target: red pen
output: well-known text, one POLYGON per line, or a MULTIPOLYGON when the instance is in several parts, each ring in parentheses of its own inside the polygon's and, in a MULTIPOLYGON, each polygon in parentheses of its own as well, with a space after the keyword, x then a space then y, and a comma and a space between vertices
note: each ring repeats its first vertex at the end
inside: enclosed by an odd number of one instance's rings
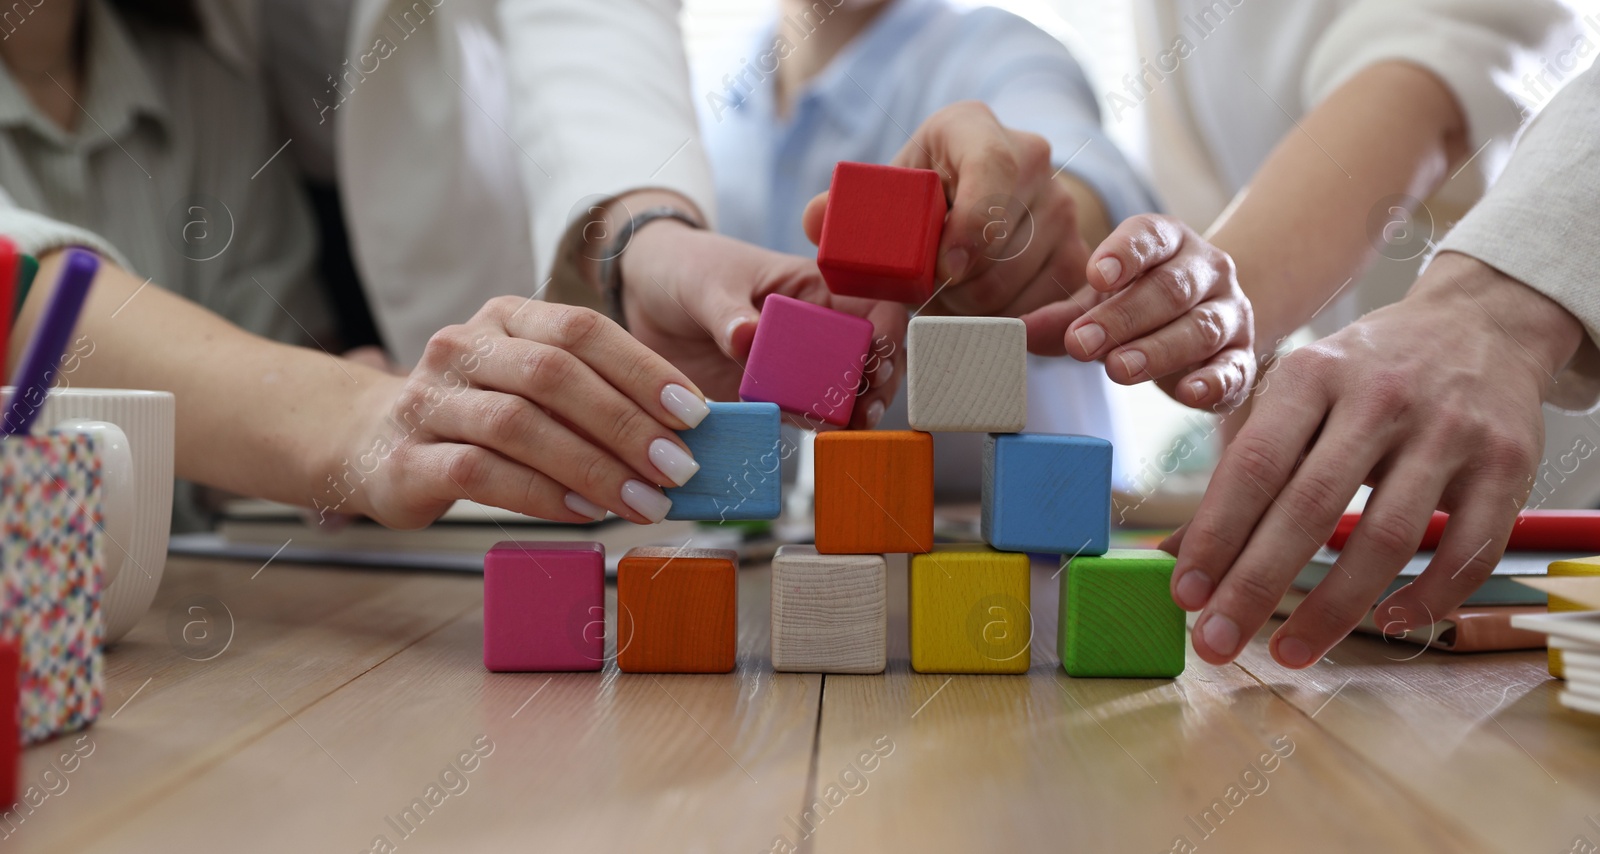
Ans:
POLYGON ((9 344, 11 331, 14 320, 14 308, 19 256, 13 242, 7 238, 0 236, 0 375, 9 376, 9 372, 5 368, 9 360, 9 344))
MULTIPOLYGON (((1507 551, 1547 551, 1600 553, 1600 511, 1570 510, 1529 510, 1519 513, 1507 545, 1507 551)), ((1418 548, 1424 551, 1438 548, 1449 514, 1434 511, 1418 548)), ((1361 513, 1347 513, 1342 516, 1327 546, 1334 549, 1342 549, 1361 518, 1361 513)))

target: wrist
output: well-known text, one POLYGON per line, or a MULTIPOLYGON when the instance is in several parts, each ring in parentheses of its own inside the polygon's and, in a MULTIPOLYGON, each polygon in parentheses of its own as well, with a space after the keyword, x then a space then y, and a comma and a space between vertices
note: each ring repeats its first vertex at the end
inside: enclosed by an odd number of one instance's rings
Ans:
POLYGON ((341 413, 340 420, 331 425, 323 421, 312 434, 313 449, 305 456, 311 468, 304 474, 304 482, 309 484, 313 510, 325 517, 336 513, 375 516, 374 503, 380 466, 392 464, 392 456, 402 438, 386 423, 406 382, 406 378, 374 370, 362 373, 360 386, 349 403, 334 410, 341 413))
POLYGON ((1438 254, 1404 299, 1424 305, 1455 306, 1456 315, 1478 319, 1488 333, 1510 338, 1512 357, 1536 363, 1541 381, 1547 382, 1566 367, 1576 354, 1587 333, 1582 324, 1562 306, 1531 287, 1470 256, 1448 251, 1438 254))

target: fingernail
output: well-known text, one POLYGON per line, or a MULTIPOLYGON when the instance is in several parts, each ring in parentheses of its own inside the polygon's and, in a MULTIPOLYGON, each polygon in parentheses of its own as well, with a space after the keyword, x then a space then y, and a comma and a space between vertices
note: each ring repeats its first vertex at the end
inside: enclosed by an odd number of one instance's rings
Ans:
POLYGON ((1106 336, 1102 327, 1094 323, 1088 323, 1075 330, 1074 334, 1086 355, 1092 357, 1105 342, 1106 336))
POLYGON ((1301 668, 1311 663, 1312 653, 1308 645, 1302 640, 1292 637, 1280 638, 1277 644, 1277 658, 1283 665, 1293 668, 1301 668))
POLYGON ((653 464, 677 486, 683 486, 701 467, 689 453, 679 446, 666 438, 656 438, 649 446, 648 454, 653 464))
POLYGON ((752 322, 751 318, 746 316, 742 316, 734 319, 725 327, 724 336, 728 348, 732 348, 736 333, 743 326, 752 322))
POLYGON ((967 268, 969 257, 968 251, 960 247, 951 249, 945 253, 945 266, 949 277, 956 280, 960 279, 967 268))
POLYGON ((1122 265, 1118 259, 1109 256, 1096 262, 1096 267, 1109 287, 1117 284, 1122 274, 1122 265))
POLYGON ((885 411, 885 404, 881 401, 873 401, 869 406, 866 417, 868 429, 875 428, 881 419, 885 411))
POLYGON ((1186 611, 1197 611, 1205 606, 1214 588, 1212 581, 1205 573, 1198 570, 1191 570, 1180 577, 1175 588, 1177 603, 1186 611))
POLYGON ((624 503, 652 522, 658 522, 664 519, 673 502, 657 489, 641 481, 631 480, 625 483, 621 491, 624 503))
POLYGON ((877 372, 877 380, 878 384, 883 384, 888 382, 894 374, 894 366, 893 361, 885 358, 877 372))
POLYGON ((663 406, 682 421, 690 428, 697 427, 709 413, 709 407, 703 399, 679 384, 668 384, 661 392, 660 399, 663 406))
POLYGON ((1208 386, 1203 380, 1192 380, 1188 384, 1196 400, 1204 399, 1208 393, 1208 386))
POLYGON ((1131 350, 1118 354, 1130 378, 1136 378, 1143 374, 1147 361, 1146 357, 1141 351, 1131 350))
POLYGON ((570 491, 566 494, 564 501, 567 508, 576 513, 596 521, 603 519, 607 514, 606 509, 588 500, 576 492, 570 491))
POLYGON ((1201 635, 1208 648, 1214 653, 1221 656, 1232 657, 1237 650, 1240 638, 1240 632, 1236 623, 1226 616, 1214 613, 1207 620, 1201 631, 1201 635))

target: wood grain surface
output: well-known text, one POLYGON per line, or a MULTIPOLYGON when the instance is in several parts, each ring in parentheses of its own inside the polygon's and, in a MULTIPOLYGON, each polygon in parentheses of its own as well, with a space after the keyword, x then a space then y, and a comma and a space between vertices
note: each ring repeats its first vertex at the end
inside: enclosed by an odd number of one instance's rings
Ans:
POLYGON ((615 665, 615 623, 608 624, 608 664, 597 674, 490 674, 481 667, 481 579, 474 576, 173 560, 155 608, 108 658, 106 714, 83 735, 26 750, 23 785, 50 786, 55 794, 0 829, 12 851, 366 851, 382 835, 399 852, 532 850, 833 851, 1564 851, 1600 843, 1600 719, 1560 708, 1541 652, 1452 655, 1355 636, 1307 671, 1287 671, 1270 662, 1264 628, 1236 666, 1213 667, 1193 658, 1177 680, 1068 678, 1054 655, 1056 567, 1032 567, 1033 664, 1025 676, 925 676, 909 669, 906 559, 889 558, 888 670, 880 675, 774 674, 767 656, 770 593, 766 568, 741 571, 736 666, 732 675, 621 674, 615 665), (198 618, 212 634, 183 633, 198 618), (93 747, 74 764, 62 754, 93 747))
POLYGON ((918 316, 911 321, 907 336, 907 401, 909 425, 916 430, 935 432, 1017 432, 1025 429, 1027 417, 1027 378, 1026 327, 1020 319, 918 316))
POLYGON ((887 606, 886 565, 883 555, 820 555, 813 546, 787 545, 779 549, 771 565, 771 659, 775 670, 782 672, 847 673, 881 673, 885 667, 887 606))

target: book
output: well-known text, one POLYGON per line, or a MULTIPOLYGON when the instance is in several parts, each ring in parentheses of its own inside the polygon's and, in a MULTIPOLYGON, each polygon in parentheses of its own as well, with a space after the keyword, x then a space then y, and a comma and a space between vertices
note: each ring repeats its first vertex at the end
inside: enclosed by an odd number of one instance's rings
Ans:
MULTIPOLYGON (((1545 648, 1546 641, 1542 634, 1513 626, 1513 617, 1546 614, 1542 605, 1522 605, 1464 606, 1441 616, 1432 626, 1415 629, 1402 635, 1385 635, 1375 621, 1373 611, 1366 614, 1356 631, 1455 653, 1522 650, 1545 648)), ((1280 602, 1276 610, 1276 616, 1285 617, 1306 598, 1306 592, 1291 588, 1280 602)))
MULTIPOLYGON (((1463 604, 1469 606, 1506 605, 1545 605, 1547 601, 1545 592, 1517 583, 1516 578, 1546 576, 1551 562, 1589 556, 1583 553, 1511 551, 1503 556, 1490 577, 1463 604)), ((1339 551, 1325 547, 1316 553, 1308 564, 1294 579, 1293 588, 1303 591, 1310 591, 1331 572, 1340 555, 1339 551)), ((1380 600, 1417 578, 1432 560, 1435 552, 1424 551, 1418 553, 1408 562, 1380 596, 1380 600)))

